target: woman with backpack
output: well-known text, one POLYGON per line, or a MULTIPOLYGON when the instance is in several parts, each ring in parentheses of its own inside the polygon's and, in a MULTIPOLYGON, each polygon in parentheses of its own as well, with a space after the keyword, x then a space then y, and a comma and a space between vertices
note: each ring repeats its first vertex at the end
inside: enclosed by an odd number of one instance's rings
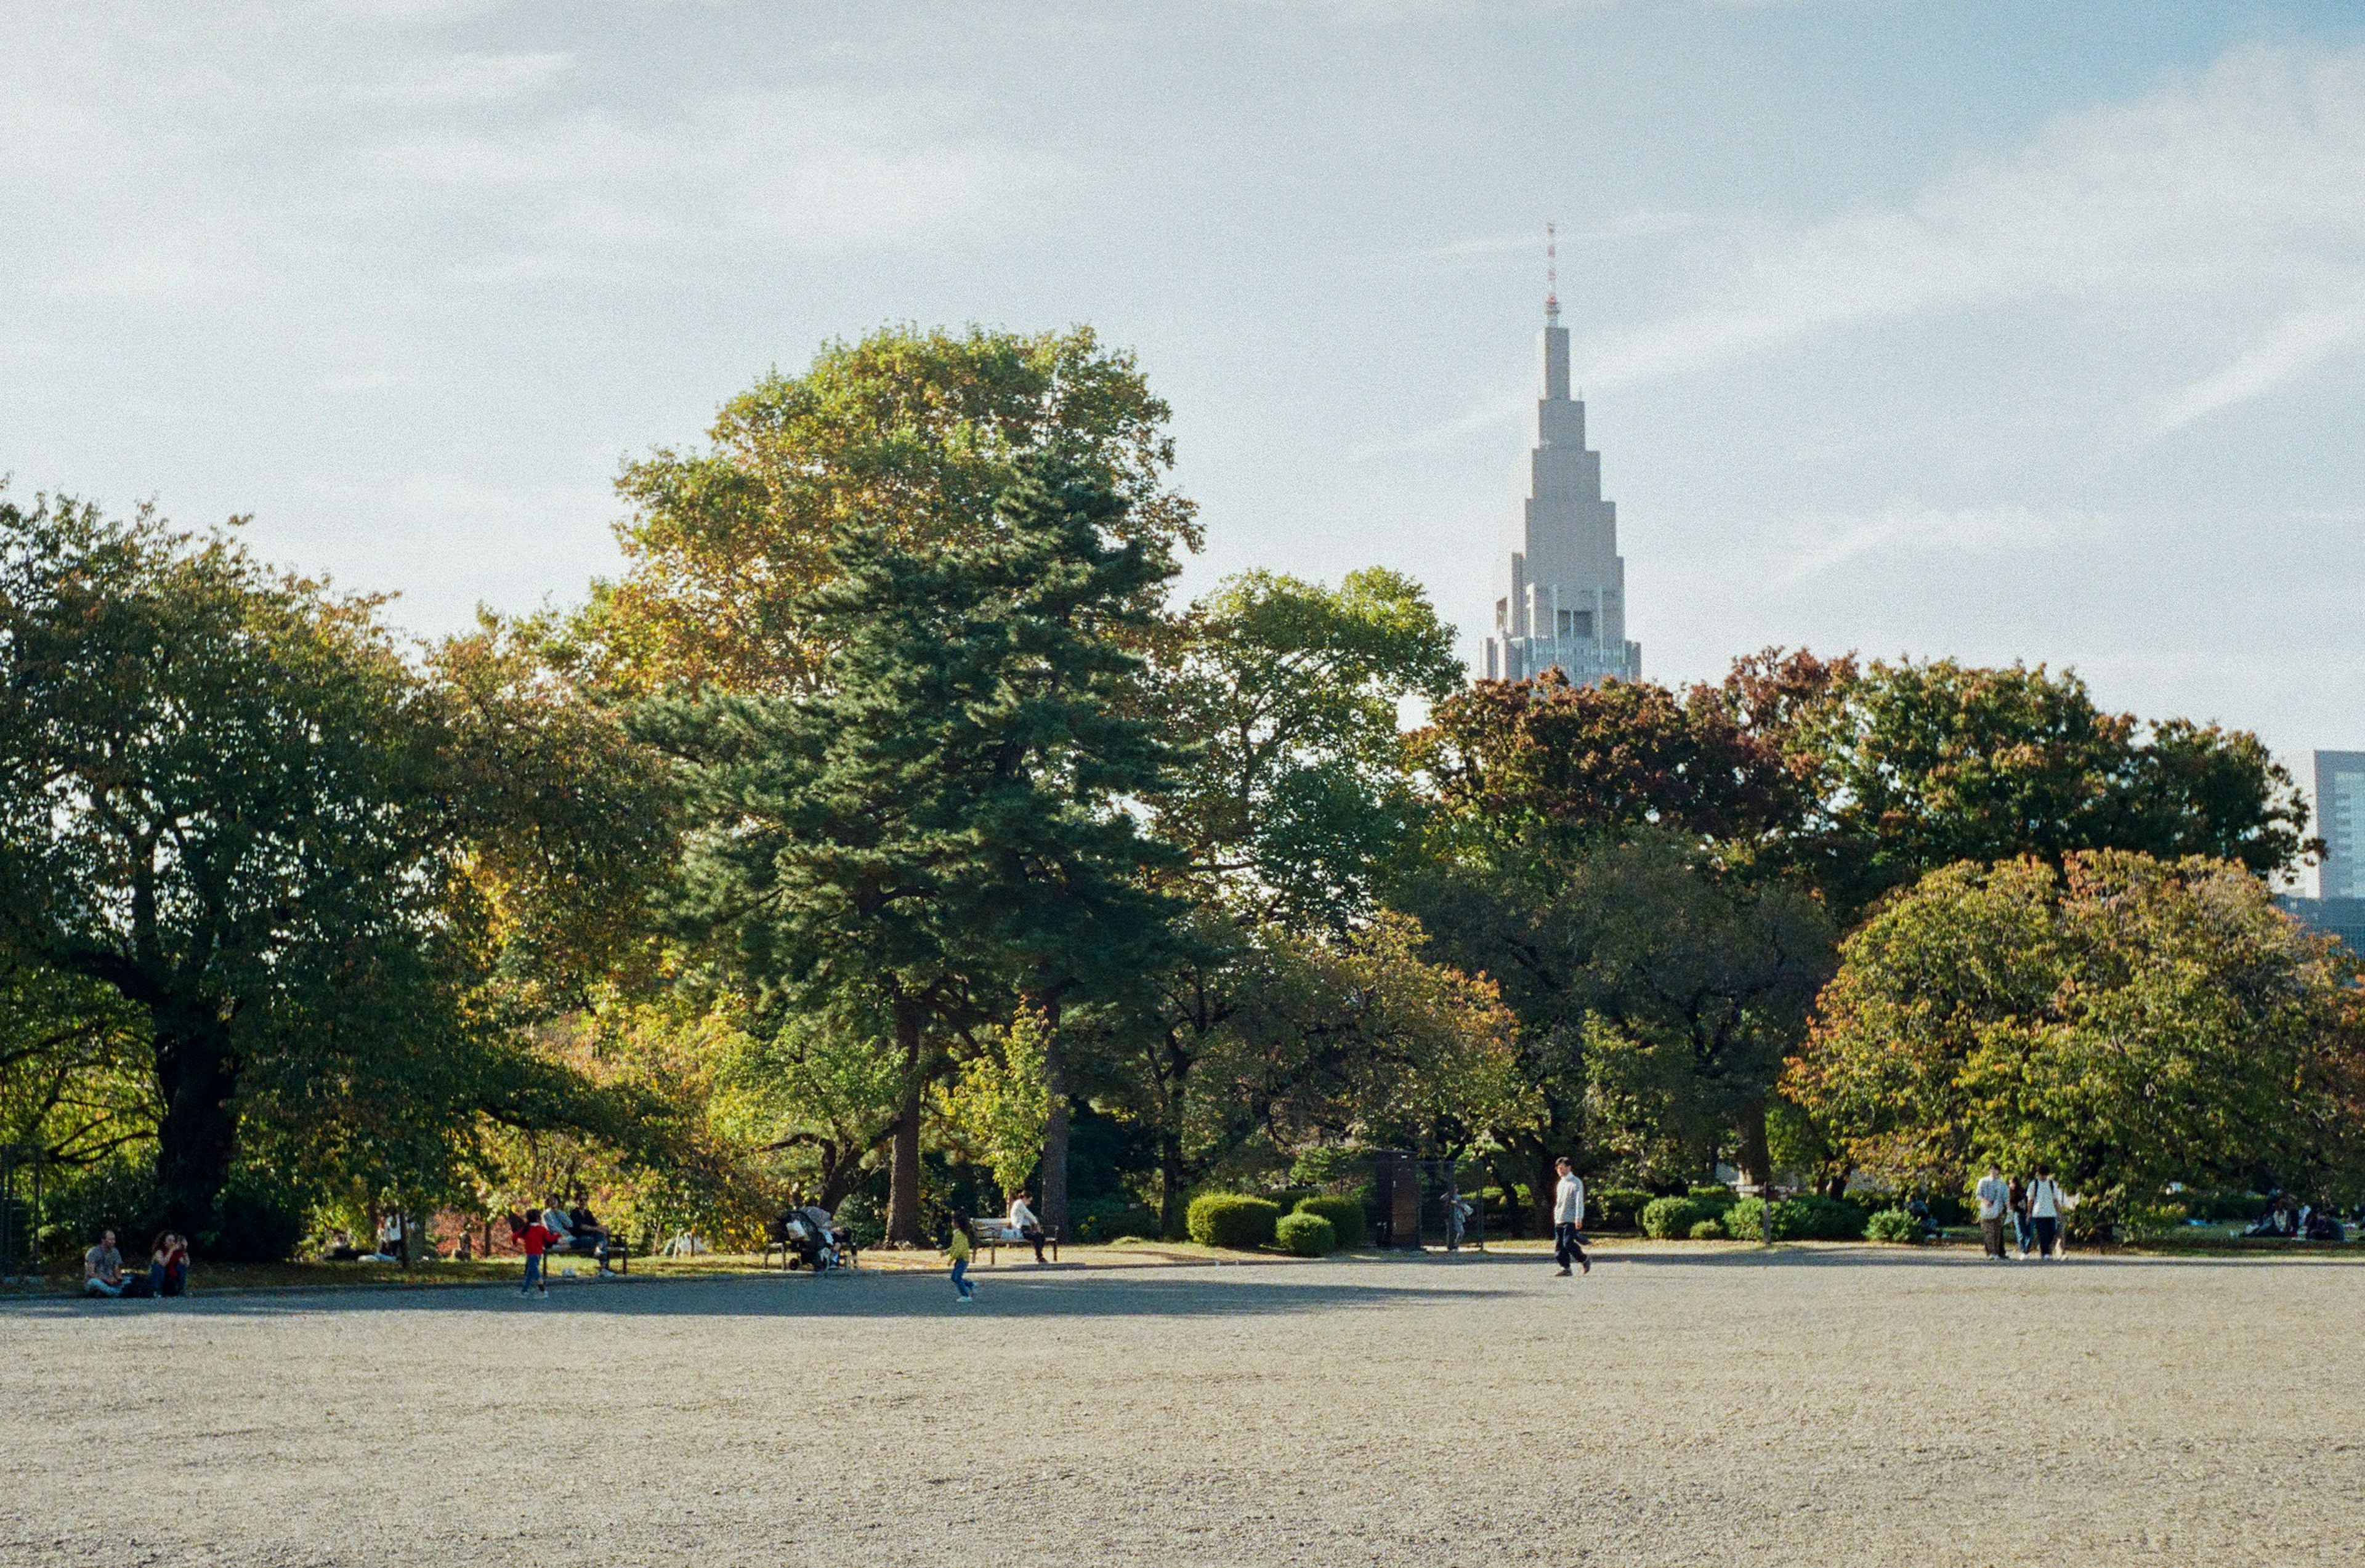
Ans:
POLYGON ((2029 1215, 2040 1258, 2048 1260, 2056 1258, 2063 1201, 2062 1194, 2047 1165, 2041 1163, 2036 1166, 2034 1179, 2028 1184, 2027 1198, 2029 1215))

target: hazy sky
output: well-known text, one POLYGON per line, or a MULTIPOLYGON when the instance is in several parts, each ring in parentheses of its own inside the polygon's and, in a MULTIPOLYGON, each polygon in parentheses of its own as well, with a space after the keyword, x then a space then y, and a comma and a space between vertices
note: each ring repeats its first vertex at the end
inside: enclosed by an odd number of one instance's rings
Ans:
POLYGON ((700 439, 715 406, 765 371, 888 319, 1037 328, 1084 320, 1132 349, 1175 409, 1184 487, 1202 502, 1210 542, 1189 584, 1255 564, 1326 577, 1373 561, 1410 570, 1475 638, 1501 525, 1520 495, 1546 218, 1563 226, 1562 292, 1629 566, 1629 623, 1653 678, 1689 680, 1766 643, 2075 665, 2111 704, 2256 727, 2296 763, 2311 746, 2365 746, 2365 28, 2354 5, 1736 5, 1401 3, 702 5, 19 4, 0 36, 0 465, 19 495, 56 487, 200 523, 244 511, 271 557, 402 595, 394 615, 421 632, 457 626, 473 608, 570 600, 613 562, 611 477, 626 454, 700 439))

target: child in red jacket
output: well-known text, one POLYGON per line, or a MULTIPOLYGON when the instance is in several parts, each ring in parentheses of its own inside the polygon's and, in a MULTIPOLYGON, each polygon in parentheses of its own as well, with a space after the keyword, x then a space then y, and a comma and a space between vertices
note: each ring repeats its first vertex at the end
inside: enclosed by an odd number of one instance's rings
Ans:
POLYGON ((547 1290, 544 1276, 544 1257, 554 1238, 537 1215, 521 1227, 513 1226, 525 1255, 524 1273, 520 1294, 534 1290, 546 1299, 547 1290))

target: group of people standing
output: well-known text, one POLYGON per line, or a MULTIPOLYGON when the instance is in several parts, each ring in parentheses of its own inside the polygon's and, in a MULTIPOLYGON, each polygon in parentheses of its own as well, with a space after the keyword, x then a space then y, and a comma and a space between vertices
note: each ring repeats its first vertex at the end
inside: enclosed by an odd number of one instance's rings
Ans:
POLYGON ((147 1274, 126 1271, 115 1232, 108 1228, 85 1253, 84 1295, 116 1298, 129 1296, 178 1296, 185 1294, 190 1256, 187 1239, 170 1230, 160 1233, 153 1243, 147 1274))
POLYGON ((2031 1179, 2004 1178, 2000 1164, 1991 1161, 1975 1189, 1982 1242, 1989 1260, 2006 1260, 2005 1226, 2010 1225, 2020 1259, 2026 1260, 2033 1252, 2041 1260, 2054 1260, 2060 1252, 2060 1226, 2065 1205, 2064 1196, 2047 1164, 2038 1163, 2031 1179))

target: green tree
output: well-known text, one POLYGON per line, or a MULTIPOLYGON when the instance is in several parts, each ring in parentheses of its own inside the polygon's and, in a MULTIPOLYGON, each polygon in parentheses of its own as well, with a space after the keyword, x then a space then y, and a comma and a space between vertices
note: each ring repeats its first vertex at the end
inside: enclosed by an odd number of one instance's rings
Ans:
POLYGON ((1414 812, 1397 715, 1407 700, 1444 701, 1463 684, 1452 637, 1416 583, 1383 567, 1350 573, 1336 589, 1263 571, 1237 575, 1191 607, 1159 678, 1156 700, 1160 721, 1194 746, 1194 759, 1157 803, 1159 832, 1185 850, 1207 893, 1249 919, 1338 924, 1369 911, 1376 869, 1408 831, 1414 812))
POLYGON ((2265 1177, 2348 1201, 2365 1187, 2365 1148, 2354 1113, 2365 1100, 2365 1036, 2354 957, 2284 917, 2247 868, 2198 857, 2169 863, 2128 851, 2069 852, 2058 868, 2034 858, 1941 868, 1878 913, 1843 945, 1843 967, 1821 998, 1810 1044, 1790 1072, 1789 1092, 1843 1141, 1855 1163, 1899 1180, 1956 1183, 1990 1158, 2022 1170, 2046 1160, 2080 1199, 2077 1221, 2090 1231, 2148 1215, 2171 1184, 2241 1185, 2265 1177))
MULTIPOLYGON (((0 946, 16 965, 94 984, 140 1015, 155 1099, 155 1177, 167 1218, 194 1234, 207 1233, 242 1138, 331 1161, 387 1156, 445 1161, 451 1137, 483 1108, 518 1115, 549 1101, 508 1040, 501 935, 488 895, 497 879, 532 860, 531 805, 584 784, 573 753, 548 756, 557 773, 512 779, 488 799, 482 745, 515 737, 449 683, 408 663, 375 620, 375 605, 259 566, 229 537, 178 533, 145 512, 126 524, 72 501, 39 499, 30 510, 0 501, 0 946)), ((599 865, 585 846, 635 840, 628 821, 593 836, 577 818, 569 837, 576 873, 599 865)), ((595 902, 619 885, 603 878, 570 890, 595 902)))
POLYGON ((705 685, 750 694, 798 691, 823 678, 837 624, 811 616, 814 594, 837 569, 836 543, 848 528, 877 531, 883 545, 917 554, 980 545, 998 532, 994 509, 1029 459, 1053 450, 1101 478, 1125 505, 1114 525, 1159 558, 1200 542, 1192 505, 1166 482, 1173 459, 1166 405, 1151 394, 1129 354, 1104 348, 1089 328, 1025 335, 972 328, 963 334, 898 326, 824 347, 803 375, 770 375, 721 409, 707 451, 662 450, 625 465, 617 486, 633 515, 617 530, 630 567, 620 580, 597 584, 588 607, 558 640, 606 686, 641 695, 705 685))
POLYGON ((1172 573, 1169 559, 1118 528, 1126 502, 1091 472, 1048 454, 1002 498, 993 535, 953 548, 906 549, 873 529, 843 539, 835 575, 806 610, 834 647, 820 687, 811 693, 657 700, 640 711, 638 728, 682 759, 694 832, 682 915, 739 978, 771 1002, 872 1011, 891 1021, 905 1076, 891 1182, 890 1238, 919 1240, 919 1145, 923 1089, 946 1064, 950 1040, 1025 1003, 1050 1021, 1045 1218, 1057 1225, 1065 1105, 1058 1034, 1061 1008, 1102 996, 1138 973, 1162 940, 1169 904, 1143 884, 1166 852, 1143 836, 1121 800, 1158 789, 1169 754, 1138 714, 1139 659, 1122 645, 1148 620, 1148 588, 1172 573))

